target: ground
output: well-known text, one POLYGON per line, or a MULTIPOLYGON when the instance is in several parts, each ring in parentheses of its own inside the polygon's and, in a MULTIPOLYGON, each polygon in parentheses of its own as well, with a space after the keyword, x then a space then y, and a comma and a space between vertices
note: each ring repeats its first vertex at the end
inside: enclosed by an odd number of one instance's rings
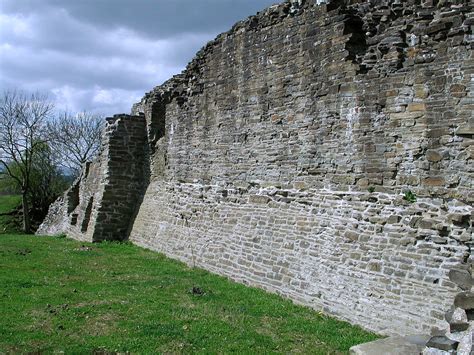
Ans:
POLYGON ((89 244, 58 237, 39 237, 14 234, 6 234, 0 236, 0 342, 0 353, 35 352, 51 352, 82 353, 86 352, 181 353, 284 353, 295 352, 321 354, 346 353, 352 345, 373 340, 378 337, 348 323, 335 320, 308 308, 295 305, 290 301, 258 289, 246 287, 202 270, 192 268, 154 252, 129 244, 108 243, 89 244))

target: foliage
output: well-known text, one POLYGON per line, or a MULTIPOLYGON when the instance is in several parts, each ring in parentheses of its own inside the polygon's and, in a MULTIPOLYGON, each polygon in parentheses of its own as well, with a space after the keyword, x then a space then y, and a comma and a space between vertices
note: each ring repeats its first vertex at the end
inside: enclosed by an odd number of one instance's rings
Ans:
POLYGON ((21 196, 17 195, 0 195, 0 234, 7 233, 18 232, 21 228, 21 222, 18 212, 21 206, 21 196))
POLYGON ((60 170, 56 158, 48 144, 43 144, 35 153, 35 161, 33 165, 31 184, 29 195, 30 200, 32 205, 36 210, 38 214, 37 218, 41 221, 44 219, 50 204, 56 200, 67 188, 71 182, 60 170))
POLYGON ((43 136, 45 122, 51 114, 54 106, 45 95, 37 94, 28 94, 16 91, 6 91, 0 98, 0 166, 2 167, 1 174, 6 175, 14 181, 22 196, 23 216, 23 228, 24 232, 29 233, 31 229, 28 200, 29 191, 31 187, 31 183, 36 151, 44 144, 44 134, 43 136))
MULTIPOLYGON (((63 175, 59 169, 51 150, 45 142, 37 146, 32 156, 32 164, 30 170, 29 183, 29 187, 26 194, 29 204, 31 222, 33 229, 44 219, 48 210, 50 204, 58 198, 62 192, 66 190, 70 182, 68 178, 63 175)), ((21 189, 16 180, 9 175, 5 175, 0 181, 0 191, 10 191, 17 194, 21 194, 21 189)), ((10 162, 8 165, 9 170, 14 174, 18 175, 23 163, 10 162)))
POLYGON ((82 165, 93 158, 98 152, 103 121, 102 117, 84 113, 75 116, 65 113, 54 117, 54 105, 47 96, 38 93, 30 94, 18 91, 5 91, 0 98, 0 187, 22 195, 23 232, 29 233, 32 229, 32 218, 33 225, 44 217, 50 204, 64 191, 71 180, 64 175, 68 172, 77 175, 82 165))
POLYGON ((417 202, 416 201, 417 197, 415 196, 417 195, 410 190, 406 190, 408 191, 405 191, 403 199, 411 203, 417 202))
POLYGON ((371 193, 375 192, 375 187, 373 186, 369 186, 368 189, 369 192, 371 193))
POLYGON ((290 301, 258 289, 250 288, 198 269, 192 269, 179 262, 170 260, 162 255, 127 244, 111 243, 91 244, 56 238, 21 236, 2 236, 0 254, 1 313, 0 326, 0 353, 51 353, 55 352, 78 353, 108 352, 155 353, 304 353, 322 354, 347 352, 352 345, 373 340, 377 337, 345 322, 335 320, 308 308, 295 305, 290 301), (192 287, 199 287, 200 292, 193 292, 192 287))

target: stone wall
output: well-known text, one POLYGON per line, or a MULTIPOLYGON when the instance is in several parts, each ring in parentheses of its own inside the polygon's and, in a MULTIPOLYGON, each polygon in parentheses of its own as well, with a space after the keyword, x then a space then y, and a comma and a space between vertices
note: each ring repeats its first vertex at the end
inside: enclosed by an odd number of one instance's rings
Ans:
POLYGON ((112 118, 108 118, 103 135, 101 150, 95 161, 86 165, 78 178, 67 192, 51 206, 47 217, 36 233, 40 235, 66 234, 76 239, 85 241, 122 240, 127 239, 137 209, 148 181, 148 167, 145 120, 142 116, 117 115, 112 118))
POLYGON ((378 1, 334 1, 317 5, 311 1, 290 1, 274 6, 238 24, 203 48, 183 72, 147 94, 131 111, 146 121, 147 140, 145 160, 149 160, 148 185, 129 237, 130 241, 247 284, 258 286, 386 335, 447 330, 448 324, 443 318, 460 289, 449 277, 450 269, 462 267, 469 269, 472 240, 474 166, 473 161, 474 108, 473 7, 468 1, 378 1))
POLYGON ((130 237, 131 241, 243 282, 263 287, 382 333, 418 332, 445 326, 444 313, 452 303, 457 288, 447 277, 450 268, 464 262, 470 254, 473 183, 472 147, 473 71, 470 19, 473 9, 461 4, 436 6, 401 3, 390 6, 361 4, 345 7, 333 2, 327 5, 285 3, 238 24, 204 48, 183 73, 147 95, 134 109, 145 114, 151 133, 159 120, 162 124, 154 150, 153 176, 130 237), (401 198, 408 190, 417 195, 415 204, 401 198))

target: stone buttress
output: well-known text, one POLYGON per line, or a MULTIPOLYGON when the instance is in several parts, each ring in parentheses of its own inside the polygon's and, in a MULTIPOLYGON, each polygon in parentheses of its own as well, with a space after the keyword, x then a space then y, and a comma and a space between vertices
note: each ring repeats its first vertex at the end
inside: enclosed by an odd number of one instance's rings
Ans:
POLYGON ((36 233, 40 235, 46 235, 65 234, 79 240, 97 242, 107 240, 127 240, 133 219, 148 181, 148 164, 146 149, 146 132, 144 116, 117 115, 107 119, 99 155, 92 163, 86 164, 79 177, 67 192, 51 206, 47 217, 36 233))

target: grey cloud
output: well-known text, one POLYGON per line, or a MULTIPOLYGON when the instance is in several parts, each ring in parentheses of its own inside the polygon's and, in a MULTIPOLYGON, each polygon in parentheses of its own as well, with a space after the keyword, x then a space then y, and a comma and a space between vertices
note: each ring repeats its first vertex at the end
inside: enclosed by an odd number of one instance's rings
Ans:
MULTIPOLYGON (((158 44, 154 49, 157 57, 145 56, 140 53, 128 53, 116 55, 112 52, 101 56, 89 50, 75 54, 55 50, 39 49, 33 49, 29 47, 13 47, 4 50, 0 60, 0 67, 9 69, 4 73, 12 79, 20 81, 39 81, 44 78, 52 80, 59 85, 73 84, 77 87, 86 87, 99 84, 111 88, 117 88, 126 87, 133 90, 146 88, 150 88, 162 82, 175 73, 180 71, 189 58, 182 54, 190 48, 198 49, 202 42, 195 39, 183 40, 176 45, 168 44, 158 44)), ((142 52, 146 49, 138 46, 142 52)), ((146 46, 145 42, 142 46, 146 46)))
POLYGON ((18 33, 14 25, 2 30, 1 35, 2 43, 12 43, 17 47, 26 47, 39 51, 50 50, 88 57, 92 55, 96 57, 103 56, 139 56, 157 60, 168 60, 178 62, 182 65, 184 61, 189 60, 205 41, 213 37, 215 33, 178 35, 173 38, 165 39, 153 39, 141 37, 131 29, 126 28, 104 31, 85 23, 81 23, 64 11, 59 9, 51 9, 40 16, 36 15, 10 19, 10 22, 15 22, 18 27, 26 26, 29 33, 18 33), (157 47, 167 45, 166 54, 156 51, 157 47))
POLYGON ((113 0, 81 0, 77 1, 71 0, 42 0, 40 7, 37 0, 5 0, 4 11, 8 13, 20 12, 27 13, 42 11, 41 9, 56 8, 62 8, 79 20, 91 24, 96 27, 107 29, 125 27, 130 28, 154 38, 165 38, 172 37, 177 33, 204 33, 224 31, 235 22, 255 13, 260 10, 279 1, 275 0, 113 0))
POLYGON ((40 6, 38 0, 2 0, 0 11, 0 82, 2 88, 16 88, 49 92, 60 101, 59 105, 76 110, 87 110, 109 114, 127 111, 133 103, 147 91, 182 70, 200 48, 220 32, 227 30, 236 22, 272 4, 275 0, 154 0, 42 0, 40 6))

